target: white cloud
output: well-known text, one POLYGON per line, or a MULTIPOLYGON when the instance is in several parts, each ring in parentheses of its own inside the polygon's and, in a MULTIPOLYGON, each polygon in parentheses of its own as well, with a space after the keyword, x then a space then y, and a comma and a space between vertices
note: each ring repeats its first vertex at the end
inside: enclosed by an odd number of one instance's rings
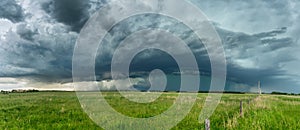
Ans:
POLYGON ((4 77, 0 78, 0 89, 3 90, 21 89, 25 89, 29 88, 27 86, 27 80, 18 78, 11 78, 7 77, 4 77))

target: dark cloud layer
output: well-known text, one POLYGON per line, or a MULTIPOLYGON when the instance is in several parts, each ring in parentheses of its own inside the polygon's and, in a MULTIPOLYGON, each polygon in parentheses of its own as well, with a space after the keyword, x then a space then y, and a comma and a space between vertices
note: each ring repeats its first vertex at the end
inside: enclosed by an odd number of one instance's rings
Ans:
MULTIPOLYGON (((72 58, 74 46, 80 30, 91 15, 94 12, 105 4, 106 0, 99 1, 69 0, 48 0, 31 2, 32 5, 20 5, 14 0, 2 0, 0 3, 0 17, 8 20, 12 22, 12 27, 0 33, 0 77, 29 77, 35 80, 46 82, 59 82, 70 81, 72 74, 72 58), (26 8, 37 5, 41 8, 35 8, 31 10, 26 8)), ((267 8, 277 9, 278 5, 285 5, 286 3, 278 1, 267 7, 246 6, 247 4, 251 5, 252 2, 244 2, 245 9, 241 8, 233 15, 225 15, 231 18, 213 22, 217 22, 216 29, 222 39, 227 60, 227 90, 238 90, 249 91, 260 79, 264 84, 269 86, 268 91, 279 82, 298 86, 297 75, 289 73, 285 67, 286 63, 299 60, 290 51, 298 47, 297 41, 289 31, 298 32, 294 25, 288 22, 281 25, 281 17, 277 16, 271 17, 273 20, 280 19, 272 23, 272 28, 268 26, 265 30, 262 22, 266 19, 260 17, 260 15, 247 17, 251 23, 257 25, 257 30, 264 30, 249 32, 249 27, 245 27, 245 32, 229 28, 235 26, 224 26, 229 20, 236 22, 236 18, 240 18, 244 13, 257 12, 256 7, 263 11, 267 8), (245 88, 237 88, 240 86, 248 86, 245 88)), ((146 14, 127 19, 118 24, 113 28, 109 32, 103 43, 100 45, 96 62, 96 72, 98 80, 110 79, 110 75, 106 75, 110 70, 110 64, 114 51, 121 41, 134 32, 147 28, 167 30, 185 41, 192 51, 196 58, 203 78, 201 84, 208 86, 210 77, 211 65, 206 49, 202 43, 189 28, 174 19, 158 15, 146 14)), ((156 50, 147 50, 136 56, 130 67, 132 78, 141 77, 146 78, 151 70, 155 68, 160 68, 168 74, 169 85, 177 89, 176 85, 178 78, 178 67, 174 59, 165 53, 156 50)), ((198 5, 213 18, 215 13, 211 8, 214 2, 198 5)), ((287 9, 285 11, 275 10, 275 14, 290 14, 289 6, 282 6, 287 9)), ((237 26, 246 24, 247 20, 242 22, 237 22, 237 26)), ((226 8, 225 14, 233 10, 226 8)), ((222 10, 225 6, 215 7, 222 10)), ((223 2, 217 1, 220 6, 223 2)), ((234 4, 233 0, 229 5, 234 4)), ((139 87, 143 87, 140 82, 139 87)), ((146 86, 150 83, 144 83, 146 86)))
MULTIPOLYGON (((117 48, 120 44, 120 42, 133 33, 141 30, 150 28, 155 29, 165 29, 184 40, 191 49, 195 56, 199 65, 200 70, 205 72, 210 71, 210 61, 204 46, 199 39, 195 38, 196 37, 194 33, 188 27, 181 23, 173 19, 167 17, 163 17, 158 15, 152 15, 149 14, 145 15, 140 15, 133 18, 126 19, 122 23, 118 24, 109 31, 110 36, 107 36, 104 41, 99 47, 96 67, 96 72, 100 75, 106 71, 110 69, 110 64, 114 53, 117 48), (166 25, 165 21, 169 21, 166 25), (106 42, 111 41, 113 42, 106 42)), ((169 74, 173 72, 178 72, 178 67, 176 63, 170 61, 171 57, 169 55, 165 55, 161 53, 157 53, 160 51, 152 51, 148 50, 141 53, 144 54, 136 57, 135 58, 135 62, 133 62, 131 67, 134 74, 137 71, 150 71, 159 65, 164 66, 164 70, 168 71, 169 74), (146 57, 142 55, 148 55, 146 57)), ((134 45, 138 45, 141 43, 131 43, 134 45)), ((163 37, 160 38, 163 39, 163 37)))
POLYGON ((67 25, 71 26, 73 32, 74 31, 79 32, 92 13, 94 12, 106 3, 106 0, 91 1, 87 0, 51 0, 42 4, 42 8, 55 19, 59 22, 61 22, 67 25))
POLYGON ((72 27, 72 30, 79 32, 82 27, 87 20, 89 16, 88 10, 89 6, 89 2, 85 0, 53 0, 51 1, 42 5, 44 6, 42 6, 45 11, 51 15, 59 22, 61 22, 72 27))
POLYGON ((16 32, 22 39, 32 41, 34 40, 33 36, 38 34, 38 30, 36 29, 33 30, 27 27, 26 28, 26 24, 21 24, 17 26, 17 28, 16 32))
MULTIPOLYGON (((220 35, 223 40, 226 53, 227 57, 228 79, 238 83, 245 83, 251 85, 255 85, 258 80, 271 82, 269 81, 274 77, 286 75, 287 76, 286 72, 283 70, 281 64, 291 61, 295 60, 295 57, 287 51, 296 46, 296 44, 291 37, 282 37, 278 38, 279 35, 285 33, 288 28, 284 27, 282 28, 256 34, 249 35, 244 33, 227 31, 223 29, 217 29, 220 35), (268 59, 271 55, 273 59, 268 59), (244 63, 238 61, 246 61, 244 63), (252 65, 251 60, 254 64, 252 65)), ((290 81, 288 77, 282 79, 282 81, 290 81)))
MULTIPOLYGON (((286 32, 287 28, 285 27, 255 34, 249 34, 238 32, 234 32, 217 27, 217 31, 220 35, 223 42, 226 53, 228 74, 227 75, 228 81, 239 83, 251 86, 255 85, 259 80, 263 82, 266 81, 270 82, 273 77, 286 75, 286 72, 279 65, 283 63, 294 60, 293 56, 285 53, 275 52, 287 48, 292 48, 295 44, 290 37, 283 37, 279 38, 277 37, 286 32), (254 66, 246 66, 242 64, 252 64, 250 63, 239 63, 238 60, 253 61, 253 57, 255 62, 254 66), (277 58, 270 62, 265 60, 269 52, 277 58), (236 51, 236 55, 232 53, 236 51)), ((105 41, 114 41, 111 43, 103 43, 100 47, 96 71, 100 75, 111 69, 110 68, 110 63, 114 50, 122 40, 132 33, 144 28, 162 28, 174 33, 175 35, 179 35, 188 45, 192 50, 197 60, 201 72, 205 74, 210 73, 210 63, 208 55, 203 45, 200 40, 195 38, 195 34, 185 26, 172 20, 173 19, 159 17, 151 15, 138 16, 134 18, 125 20, 122 24, 116 25, 110 32, 111 37, 105 41), (160 26, 163 21, 172 21, 168 25, 160 26), (131 21, 144 21, 140 23, 134 22, 131 21), (139 28, 135 28, 137 24, 139 28), (107 49, 108 46, 111 49, 107 49)), ((146 77, 155 67, 164 66, 163 70, 168 74, 179 71, 175 62, 168 62, 171 58, 167 56, 159 55, 159 53, 142 52, 151 56, 146 58, 136 57, 137 62, 133 62, 131 65, 133 77, 136 77, 136 72, 143 71, 142 76, 139 72, 139 76, 146 77)), ((282 81, 291 81, 287 78, 283 78, 282 81)), ((233 90, 228 85, 226 89, 233 90)), ((99 79, 104 78, 100 76, 99 79)))
POLYGON ((11 20, 13 22, 19 22, 23 20, 24 20, 24 14, 21 6, 17 4, 15 0, 1 0, 0 3, 0 18, 5 18, 11 20))

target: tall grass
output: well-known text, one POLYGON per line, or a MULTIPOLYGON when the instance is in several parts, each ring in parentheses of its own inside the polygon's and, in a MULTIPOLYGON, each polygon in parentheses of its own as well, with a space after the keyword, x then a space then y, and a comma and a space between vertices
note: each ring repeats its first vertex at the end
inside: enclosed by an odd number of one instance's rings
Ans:
MULTIPOLYGON (((37 93, 13 93, 6 95, 0 93, 0 129, 89 129, 100 129, 84 112, 81 108, 75 93, 73 92, 39 92, 37 93)), ((257 95, 249 94, 224 94, 217 108, 214 113, 210 118, 212 129, 280 129, 300 129, 300 98, 297 96, 290 96, 264 95, 257 97, 257 95), (240 101, 243 101, 243 116, 240 116, 239 109, 240 101)), ((135 103, 131 102, 117 93, 113 92, 106 92, 104 95, 109 104, 117 111, 128 116, 140 118, 152 117, 168 109, 173 103, 177 97, 177 93, 165 93, 154 102, 147 104, 135 103)), ((194 129, 204 129, 204 121, 199 122, 198 117, 204 104, 207 94, 199 94, 196 102, 189 114, 178 124, 172 129, 185 129, 189 130, 194 129)))

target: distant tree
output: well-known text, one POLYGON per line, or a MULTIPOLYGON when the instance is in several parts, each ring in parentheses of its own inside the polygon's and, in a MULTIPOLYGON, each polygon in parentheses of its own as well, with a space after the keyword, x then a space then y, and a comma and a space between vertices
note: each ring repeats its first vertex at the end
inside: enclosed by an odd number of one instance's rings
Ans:
POLYGON ((4 94, 8 94, 10 92, 8 91, 1 90, 1 93, 4 94))
POLYGON ((288 93, 280 92, 273 91, 271 94, 282 95, 288 95, 288 93))
POLYGON ((25 92, 39 92, 39 90, 31 89, 32 90, 28 90, 25 92))

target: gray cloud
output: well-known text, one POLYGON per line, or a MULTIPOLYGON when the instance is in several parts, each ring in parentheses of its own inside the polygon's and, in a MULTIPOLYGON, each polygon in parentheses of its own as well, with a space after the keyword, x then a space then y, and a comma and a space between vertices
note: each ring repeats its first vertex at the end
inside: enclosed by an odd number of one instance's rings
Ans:
POLYGON ((91 12, 93 12, 100 8, 105 2, 106 4, 106 0, 95 1, 81 0, 51 0, 48 2, 46 2, 42 4, 42 8, 49 14, 59 22, 61 22, 67 25, 71 26, 72 30, 77 32, 81 31, 80 30, 83 26, 90 16, 91 12))
MULTIPOLYGON (((72 51, 77 35, 76 33, 68 32, 64 32, 63 28, 68 29, 65 27, 57 25, 53 25, 53 27, 49 30, 56 30, 55 34, 43 33, 32 35, 32 31, 29 31, 23 28, 20 31, 18 25, 15 32, 11 31, 6 34, 6 38, 1 40, 1 46, 0 50, 1 56, 0 56, 2 71, 0 72, 1 76, 9 77, 24 76, 39 76, 43 77, 45 76, 50 79, 52 77, 59 78, 70 77, 71 69, 71 65, 72 51), (62 32, 58 32, 57 28, 62 29, 62 32)), ((27 23, 23 23, 19 26, 31 26, 33 29, 35 25, 28 25, 27 23)))
MULTIPOLYGON (((228 69, 228 79, 237 83, 242 83, 250 85, 255 85, 259 80, 263 82, 270 87, 277 85, 272 83, 272 79, 294 85, 299 83, 294 82, 295 75, 289 75, 284 69, 284 64, 296 60, 296 57, 292 54, 288 52, 297 45, 291 37, 279 37, 284 34, 288 28, 284 27, 282 28, 273 30, 265 32, 254 34, 248 34, 239 32, 235 32, 227 31, 221 28, 217 29, 220 35, 223 40, 226 53, 227 57, 228 69)), ((268 89, 269 92, 271 89, 268 89)))
MULTIPOLYGON (((224 50, 225 48, 228 64, 228 80, 232 82, 243 84, 246 86, 251 86, 256 84, 259 80, 269 82, 273 78, 277 80, 288 81, 292 81, 287 77, 277 79, 278 76, 287 76, 281 65, 290 61, 295 60, 295 58, 287 52, 295 45, 295 44, 291 37, 287 37, 281 38, 280 35, 286 33, 287 28, 285 27, 255 34, 250 34, 230 31, 217 27, 217 30, 221 37, 224 43, 224 50)), ((100 76, 103 73, 108 73, 105 71, 110 70, 110 64, 106 61, 110 61, 117 45, 127 36, 145 26, 145 28, 163 28, 178 35, 187 42, 189 46, 193 51, 199 65, 200 71, 206 73, 210 73, 210 61, 204 46, 202 44, 195 36, 192 31, 189 31, 185 26, 166 18, 157 18, 154 16, 148 15, 146 16, 139 16, 139 18, 125 20, 122 24, 115 26, 110 32, 111 37, 109 37, 104 41, 114 41, 111 43, 103 43, 102 48, 99 53, 97 71, 100 76), (161 21, 172 21, 167 25, 161 26, 161 21), (140 24, 134 21, 142 20, 147 21, 140 24), (130 25, 138 24, 140 28, 134 28, 137 26, 132 26, 130 25), (152 21, 148 23, 151 18, 152 21)), ((156 67, 160 68, 169 74, 173 72, 179 71, 174 61, 170 60, 172 58, 157 52, 152 52, 146 51, 142 53, 148 57, 137 56, 131 65, 131 70, 133 73, 133 77, 140 76, 144 77, 148 75, 150 71, 156 67), (145 73, 136 73, 137 71, 143 72, 145 73)), ((131 42, 132 46, 138 46, 140 43, 131 42)), ((227 86, 227 89, 234 89, 227 86)))
POLYGON ((0 3, 0 18, 5 18, 11 20, 13 22, 19 22, 23 20, 24 20, 24 14, 21 6, 17 4, 15 0, 1 0, 0 3))
MULTIPOLYGON (((292 7, 284 1, 268 2, 271 4, 266 4, 266 1, 259 1, 264 5, 258 5, 251 1, 231 1, 227 2, 219 1, 207 1, 203 0, 201 4, 194 1, 216 24, 216 29, 222 39, 228 64, 228 81, 226 89, 231 90, 238 90, 238 86, 247 86, 239 89, 248 90, 260 80, 267 86, 266 90, 271 91, 273 88, 277 90, 285 90, 285 88, 280 88, 278 82, 285 83, 296 86, 299 85, 299 73, 291 73, 291 69, 286 67, 291 62, 299 61, 295 54, 298 53, 292 53, 299 45, 296 35, 300 30, 299 25, 293 21, 300 16, 294 16, 296 13, 292 11, 292 7), (269 9, 274 10, 265 13, 269 9), (287 23, 282 21, 287 19, 287 23), (234 6, 241 5, 241 7, 234 6)), ((52 0, 46 0, 27 5, 22 4, 18 5, 14 0, 5 0, 0 2, 0 17, 14 22, 12 28, 5 30, 1 30, 0 37, 0 77, 16 77, 25 76, 37 80, 47 82, 65 82, 69 81, 72 75, 72 59, 73 49, 80 30, 91 14, 104 5, 108 1, 52 0), (22 7, 28 7, 24 9, 28 15, 24 15, 22 7), (17 10, 10 11, 8 7, 13 7, 17 10), (29 9, 32 5, 36 8, 29 9)), ((209 58, 205 48, 201 42, 195 35, 192 30, 188 29, 185 25, 171 18, 154 15, 146 14, 127 19, 120 23, 110 30, 104 41, 100 46, 96 63, 96 69, 98 80, 109 79, 110 63, 113 53, 121 41, 134 32, 146 28, 158 28, 166 30, 178 36, 186 42, 193 52, 197 60, 202 75, 205 77, 203 81, 204 85, 208 86, 211 68, 209 58)), ((146 77, 153 68, 160 68, 166 72, 170 81, 174 82, 168 85, 175 86, 176 80, 178 80, 178 67, 175 61, 168 54, 155 50, 149 50, 141 53, 135 58, 131 65, 132 78, 146 77)), ((293 87, 288 90, 295 91, 293 87)), ((135 45, 139 43, 131 43, 135 45)))
POLYGON ((45 11, 55 18, 58 22, 61 22, 72 27, 72 30, 77 31, 79 31, 83 25, 87 20, 89 16, 88 14, 88 10, 87 10, 89 6, 88 1, 76 0, 54 0, 47 3, 43 4, 43 7, 45 11))
POLYGON ((26 26, 28 25, 25 24, 21 24, 17 26, 17 30, 16 31, 18 35, 22 38, 26 40, 32 41, 34 40, 33 36, 38 34, 38 30, 36 29, 32 29, 26 26))

